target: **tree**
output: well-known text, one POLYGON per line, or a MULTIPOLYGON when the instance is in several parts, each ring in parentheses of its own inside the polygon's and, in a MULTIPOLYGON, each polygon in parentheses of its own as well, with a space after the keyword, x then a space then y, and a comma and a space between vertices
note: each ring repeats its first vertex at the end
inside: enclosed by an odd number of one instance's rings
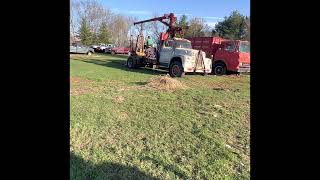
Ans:
POLYGON ((80 27, 79 32, 80 37, 81 41, 82 44, 86 45, 90 45, 92 42, 92 34, 89 27, 87 22, 86 19, 82 18, 80 27))
POLYGON ((130 27, 132 23, 132 19, 126 16, 122 15, 119 14, 114 16, 112 21, 110 25, 110 28, 112 37, 112 41, 118 46, 125 46, 129 44, 128 38, 129 32, 130 27))
POLYGON ((212 37, 217 36, 217 33, 215 29, 212 29, 211 34, 211 36, 214 36, 212 37))
MULTIPOLYGON (((164 29, 167 29, 164 27, 165 25, 158 21, 152 21, 144 24, 145 34, 146 37, 145 38, 149 35, 153 40, 154 44, 158 44, 160 39, 159 40, 160 34, 164 29)), ((154 18, 161 16, 157 13, 153 13, 153 18, 154 18)), ((137 26, 141 27, 140 25, 137 26)))
POLYGON ((180 18, 180 20, 176 22, 176 26, 184 27, 188 26, 187 17, 186 15, 182 15, 180 18))
POLYGON ((244 39, 250 41, 250 17, 246 17, 245 20, 245 35, 244 39))
POLYGON ((98 41, 101 43, 110 43, 110 32, 109 32, 107 24, 104 22, 103 22, 100 27, 99 30, 98 41))
POLYGON ((204 36, 208 34, 210 27, 206 24, 205 23, 204 19, 200 18, 192 18, 188 23, 189 27, 186 31, 185 29, 185 37, 187 38, 191 37, 195 37, 204 36))
MULTIPOLYGON (((180 21, 176 21, 175 25, 183 28, 183 32, 185 33, 187 29, 188 25, 187 16, 186 15, 182 15, 179 20, 180 21)), ((183 37, 179 34, 177 34, 177 37, 183 37)))
POLYGON ((216 30, 219 36, 228 39, 241 39, 241 40, 245 38, 245 28, 246 24, 245 21, 245 17, 242 15, 237 11, 233 11, 229 17, 226 17, 225 16, 224 21, 218 23, 215 27, 216 30))
POLYGON ((85 19, 87 24, 89 28, 92 33, 91 39, 91 43, 98 43, 98 41, 99 37, 98 37, 100 26, 103 22, 107 22, 109 26, 110 19, 112 19, 112 14, 110 10, 106 8, 104 8, 102 4, 96 0, 72 0, 71 4, 72 6, 71 7, 76 15, 77 19, 72 20, 75 21, 77 20, 81 27, 82 19, 85 19))

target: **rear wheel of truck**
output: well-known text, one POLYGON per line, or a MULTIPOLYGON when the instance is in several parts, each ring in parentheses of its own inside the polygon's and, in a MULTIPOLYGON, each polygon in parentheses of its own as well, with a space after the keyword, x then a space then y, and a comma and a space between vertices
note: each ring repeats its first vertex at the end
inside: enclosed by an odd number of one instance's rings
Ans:
POLYGON ((213 67, 213 72, 214 74, 219 76, 227 74, 226 73, 226 67, 224 63, 222 63, 218 62, 220 63, 215 63, 213 67))
POLYGON ((130 56, 127 61, 127 67, 130 69, 134 69, 140 67, 138 61, 137 63, 137 59, 130 56))
POLYGON ((130 70, 131 69, 135 68, 135 63, 133 58, 131 57, 130 56, 127 60, 127 66, 130 70))
POLYGON ((182 77, 186 74, 185 73, 182 66, 181 62, 177 61, 175 61, 171 63, 169 69, 169 73, 171 77, 182 77))

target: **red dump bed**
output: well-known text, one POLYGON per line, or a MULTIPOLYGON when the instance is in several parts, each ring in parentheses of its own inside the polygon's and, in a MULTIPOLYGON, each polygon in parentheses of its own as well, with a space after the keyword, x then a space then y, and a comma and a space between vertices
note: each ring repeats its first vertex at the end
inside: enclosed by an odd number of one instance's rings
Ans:
POLYGON ((186 38, 191 41, 192 47, 194 49, 201 50, 205 52, 207 56, 208 57, 209 57, 215 53, 215 52, 218 48, 222 41, 227 40, 219 37, 194 37, 192 38, 186 38))

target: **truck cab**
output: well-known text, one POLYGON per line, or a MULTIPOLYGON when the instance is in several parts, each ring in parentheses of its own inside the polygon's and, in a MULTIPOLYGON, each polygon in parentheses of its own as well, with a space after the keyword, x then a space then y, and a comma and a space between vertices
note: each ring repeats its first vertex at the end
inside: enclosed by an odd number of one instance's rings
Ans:
POLYGON ((169 70, 170 75, 175 77, 185 73, 190 72, 211 73, 211 66, 212 62, 211 59, 207 58, 205 52, 193 49, 192 50, 191 41, 181 38, 173 38, 171 39, 166 39, 162 44, 158 52, 159 56, 159 62, 160 66, 170 69, 169 70), (203 58, 200 61, 199 58, 203 58))
POLYGON ((244 41, 236 40, 237 41, 230 40, 226 40, 221 42, 221 44, 217 44, 218 47, 214 53, 213 51, 213 72, 218 75, 222 75, 226 73, 226 71, 241 72, 250 72, 250 44, 248 41, 244 41))

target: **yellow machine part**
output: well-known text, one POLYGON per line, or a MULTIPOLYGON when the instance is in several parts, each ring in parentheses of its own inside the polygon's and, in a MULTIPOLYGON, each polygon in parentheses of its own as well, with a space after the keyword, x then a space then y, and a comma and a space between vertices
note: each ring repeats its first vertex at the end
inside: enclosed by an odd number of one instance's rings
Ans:
POLYGON ((139 56, 145 56, 145 53, 143 52, 137 52, 135 53, 139 56))

